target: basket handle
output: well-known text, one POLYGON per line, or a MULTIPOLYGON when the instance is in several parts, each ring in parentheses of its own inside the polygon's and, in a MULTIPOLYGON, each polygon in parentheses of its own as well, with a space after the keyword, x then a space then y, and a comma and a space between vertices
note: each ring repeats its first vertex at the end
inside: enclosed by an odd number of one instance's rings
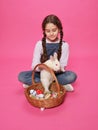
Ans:
POLYGON ((45 69, 45 70, 50 72, 56 83, 57 89, 59 94, 60 90, 60 87, 56 77, 52 69, 47 66, 48 65, 42 64, 37 64, 34 68, 33 72, 32 73, 32 83, 35 84, 36 84, 34 80, 34 74, 36 70, 37 66, 38 67, 41 69, 45 69))

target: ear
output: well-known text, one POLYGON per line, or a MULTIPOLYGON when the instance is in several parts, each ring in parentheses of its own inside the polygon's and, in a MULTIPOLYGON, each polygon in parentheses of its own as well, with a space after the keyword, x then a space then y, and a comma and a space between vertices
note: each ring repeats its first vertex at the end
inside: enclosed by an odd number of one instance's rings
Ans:
POLYGON ((50 60, 53 61, 54 59, 54 58, 51 54, 50 56, 50 60))
POLYGON ((57 53, 55 51, 54 55, 54 59, 57 59, 57 53))

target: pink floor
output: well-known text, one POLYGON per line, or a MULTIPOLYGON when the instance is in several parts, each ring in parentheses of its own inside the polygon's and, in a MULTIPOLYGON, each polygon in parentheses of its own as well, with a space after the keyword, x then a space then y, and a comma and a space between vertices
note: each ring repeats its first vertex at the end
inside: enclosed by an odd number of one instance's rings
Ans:
POLYGON ((50 109, 46 109, 43 112, 39 109, 32 106, 28 103, 24 95, 24 89, 22 88, 22 84, 17 80, 17 76, 19 72, 23 70, 27 70, 29 67, 30 60, 16 58, 18 59, 9 58, 3 59, 5 58, 1 58, 0 65, 0 87, 0 119, 0 130, 98 130, 98 80, 97 82, 98 76, 98 57, 80 57, 78 58, 72 58, 71 61, 75 61, 74 64, 70 65, 69 68, 77 73, 78 77, 77 81, 73 84, 75 89, 75 91, 71 93, 69 91, 67 94, 66 99, 64 103, 58 107, 50 109))
POLYGON ((37 0, 1 0, 0 3, 0 130, 98 130, 98 30, 98 14, 97 16, 98 8, 98 0, 46 0, 41 1, 37 0), (70 57, 68 67, 68 69, 75 71, 77 73, 78 77, 77 81, 73 85, 76 91, 67 93, 66 98, 63 104, 58 107, 51 109, 47 109, 43 112, 39 109, 32 106, 28 103, 26 99, 24 94, 24 90, 21 83, 17 80, 18 73, 23 70, 29 70, 31 65, 32 55, 34 47, 37 41, 41 39, 42 37, 41 23, 43 18, 47 15, 52 13, 56 14, 61 20, 63 22, 64 38, 70 45, 70 57))

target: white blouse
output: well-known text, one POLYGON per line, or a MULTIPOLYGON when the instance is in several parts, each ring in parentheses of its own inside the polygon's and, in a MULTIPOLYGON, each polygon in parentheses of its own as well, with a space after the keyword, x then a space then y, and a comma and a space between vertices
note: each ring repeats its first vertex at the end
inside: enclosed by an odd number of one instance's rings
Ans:
MULTIPOLYGON (((40 60, 41 54, 43 53, 42 42, 41 40, 36 43, 33 55, 32 66, 31 66, 33 70, 36 65, 41 63, 40 60)), ((63 69, 67 66, 69 54, 69 44, 67 42, 63 42, 62 47, 62 52, 60 60, 60 64, 62 69, 63 69)), ((54 43, 52 44, 59 43, 59 40, 55 42, 51 42, 54 43)), ((52 43, 47 40, 46 41, 46 42, 47 43, 52 43)))

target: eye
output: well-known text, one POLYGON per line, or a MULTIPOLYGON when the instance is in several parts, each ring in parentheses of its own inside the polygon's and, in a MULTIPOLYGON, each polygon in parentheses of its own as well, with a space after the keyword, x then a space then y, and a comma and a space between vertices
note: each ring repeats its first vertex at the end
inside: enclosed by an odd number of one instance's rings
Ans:
POLYGON ((45 29, 45 32, 49 33, 51 31, 49 29, 45 29))
POLYGON ((56 32, 57 29, 56 28, 51 31, 56 32))

